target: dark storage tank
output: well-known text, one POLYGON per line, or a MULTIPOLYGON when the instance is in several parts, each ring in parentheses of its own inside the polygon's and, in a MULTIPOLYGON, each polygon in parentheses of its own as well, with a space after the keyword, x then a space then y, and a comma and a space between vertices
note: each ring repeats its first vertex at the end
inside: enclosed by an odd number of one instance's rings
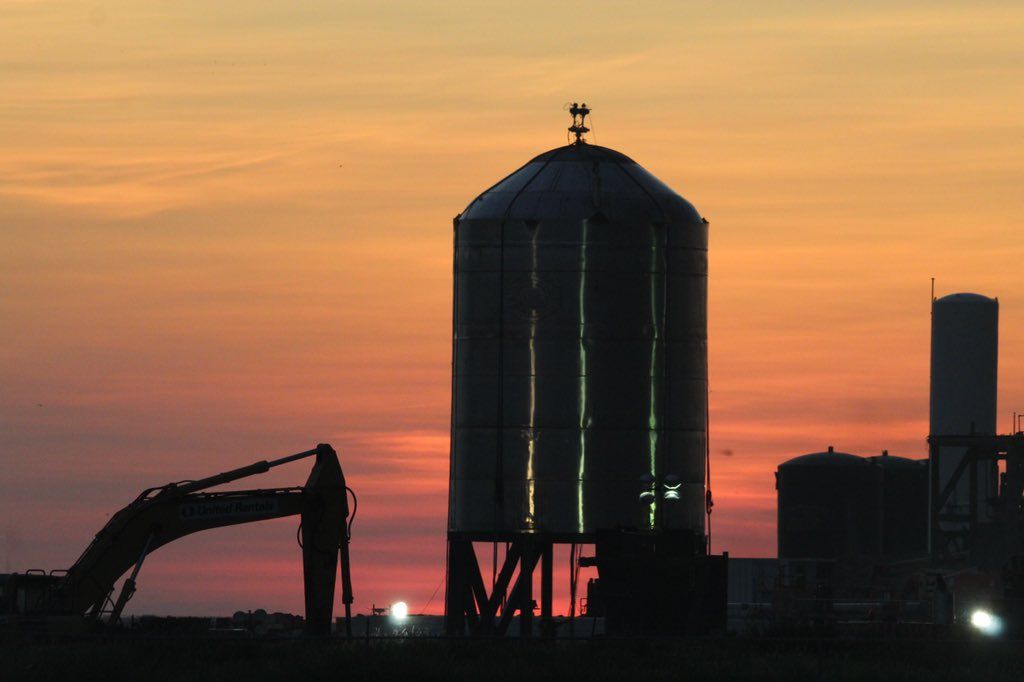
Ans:
POLYGON ((881 469, 882 551, 888 559, 899 559, 925 556, 927 552, 928 514, 928 459, 916 460, 889 455, 887 451, 880 455, 869 459, 881 469))
POLYGON ((693 206, 631 159, 610 149, 580 142, 543 153, 476 198, 454 222, 455 240, 452 439, 449 531, 473 534, 547 533, 569 541, 605 529, 690 529, 703 538, 705 509, 707 224, 693 206))
POLYGON ((852 556, 872 556, 880 553, 882 519, 880 501, 881 483, 880 468, 867 460, 847 453, 836 452, 830 445, 828 451, 799 456, 780 465, 776 474, 778 495, 778 558, 800 558, 833 559, 852 556))

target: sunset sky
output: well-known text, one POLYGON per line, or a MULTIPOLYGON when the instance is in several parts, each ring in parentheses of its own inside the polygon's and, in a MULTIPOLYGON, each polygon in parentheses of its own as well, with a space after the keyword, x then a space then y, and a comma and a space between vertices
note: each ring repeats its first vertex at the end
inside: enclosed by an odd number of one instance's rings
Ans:
MULTIPOLYGON (((714 549, 736 556, 773 556, 775 549, 774 467, 790 456, 834 447, 859 454, 926 455, 930 277, 941 294, 973 290, 1001 299, 1000 430, 1024 404, 1024 11, 1021 2, 586 2, 260 1, 63 2, 0 0, 0 571, 69 567, 111 514, 148 486, 206 475, 332 442, 361 501, 352 544, 357 611, 402 598, 416 611, 440 612, 447 498, 451 341, 452 220, 478 193, 537 154, 565 143, 566 101, 584 100, 594 108, 592 141, 626 153, 686 197, 710 220, 710 347, 714 549)), ((302 612, 301 565, 293 519, 210 532, 171 544, 146 560, 132 612, 214 615, 255 608, 302 612)), ((300 485, 309 468, 298 463, 245 483, 252 486, 300 485)))

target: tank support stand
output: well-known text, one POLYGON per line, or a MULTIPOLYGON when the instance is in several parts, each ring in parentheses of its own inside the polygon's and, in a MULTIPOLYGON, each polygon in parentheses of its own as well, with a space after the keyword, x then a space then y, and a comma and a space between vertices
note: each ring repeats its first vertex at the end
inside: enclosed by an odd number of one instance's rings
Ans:
POLYGON ((534 611, 537 606, 533 593, 534 574, 539 563, 541 576, 540 629, 544 636, 553 635, 553 541, 527 535, 521 535, 506 543, 505 558, 488 594, 472 540, 450 536, 448 543, 448 569, 445 616, 446 635, 502 636, 506 634, 515 615, 519 614, 519 636, 532 636, 534 611))

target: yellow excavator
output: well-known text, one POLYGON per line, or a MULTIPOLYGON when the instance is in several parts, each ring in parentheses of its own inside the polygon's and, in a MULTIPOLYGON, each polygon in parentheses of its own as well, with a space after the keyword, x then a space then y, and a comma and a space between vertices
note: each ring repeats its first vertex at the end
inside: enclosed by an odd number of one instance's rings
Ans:
POLYGON ((340 562, 346 634, 351 637, 351 605, 353 600, 349 556, 349 543, 357 500, 346 482, 335 451, 330 445, 322 444, 313 449, 271 461, 266 460, 199 480, 183 481, 147 489, 110 519, 71 568, 64 571, 33 570, 0 576, 0 626, 8 630, 37 631, 68 631, 91 625, 101 627, 117 627, 126 604, 135 593, 138 574, 146 557, 161 546, 192 533, 213 528, 300 515, 299 540, 302 549, 305 596, 305 628, 308 635, 323 636, 331 633, 336 578, 340 562), (315 462, 304 486, 207 493, 207 489, 265 472, 280 465, 315 456, 315 462), (130 570, 115 600, 113 596, 116 581, 130 570), (348 501, 350 492, 354 497, 351 516, 348 501))

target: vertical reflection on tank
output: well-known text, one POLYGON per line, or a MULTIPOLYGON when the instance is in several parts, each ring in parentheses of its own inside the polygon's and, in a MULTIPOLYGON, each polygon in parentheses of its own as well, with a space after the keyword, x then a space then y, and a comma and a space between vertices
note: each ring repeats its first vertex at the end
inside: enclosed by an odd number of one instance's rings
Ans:
POLYGON ((657 412, 657 397, 656 392, 660 384, 660 374, 657 370, 657 347, 661 330, 658 324, 658 288, 656 278, 658 249, 656 232, 652 226, 649 272, 650 298, 649 304, 650 310, 650 361, 648 374, 650 384, 648 429, 649 445, 648 462, 650 475, 655 485, 655 495, 650 507, 648 522, 651 529, 655 528, 658 500, 658 484, 656 468, 657 432, 658 427, 657 412))
MULTIPOLYGON (((534 464, 536 433, 536 388, 537 374, 536 351, 536 337, 538 313, 538 308, 533 308, 527 312, 530 316, 528 340, 530 369, 530 378, 528 451, 526 477, 528 513, 526 520, 526 527, 530 530, 534 529, 536 517, 535 501, 536 485, 534 469, 534 464)), ((530 283, 534 296, 539 292, 538 257, 537 241, 539 232, 539 226, 535 226, 531 240, 530 250, 531 256, 530 283)))
POLYGON ((581 533, 585 532, 584 523, 584 479, 586 464, 587 393, 587 361, 585 340, 586 332, 585 298, 587 263, 588 222, 585 218, 582 222, 583 232, 580 243, 581 256, 578 293, 579 360, 579 442, 577 490, 577 532, 581 533))

